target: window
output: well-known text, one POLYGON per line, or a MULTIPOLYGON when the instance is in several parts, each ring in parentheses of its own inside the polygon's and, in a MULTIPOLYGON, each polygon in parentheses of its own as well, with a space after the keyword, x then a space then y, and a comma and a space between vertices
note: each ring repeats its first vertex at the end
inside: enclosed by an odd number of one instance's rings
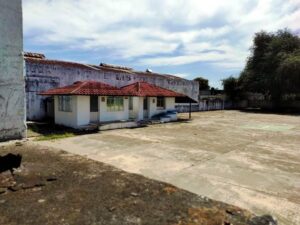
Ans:
POLYGON ((123 97, 108 96, 107 99, 107 111, 113 112, 116 111, 124 111, 124 106, 123 97))
POLYGON ((58 110, 61 111, 68 112, 72 112, 72 96, 58 96, 58 110))
POLYGON ((90 96, 90 112, 98 112, 98 96, 90 96))
POLYGON ((157 97, 157 108, 162 109, 166 108, 165 107, 165 98, 163 97, 157 97))

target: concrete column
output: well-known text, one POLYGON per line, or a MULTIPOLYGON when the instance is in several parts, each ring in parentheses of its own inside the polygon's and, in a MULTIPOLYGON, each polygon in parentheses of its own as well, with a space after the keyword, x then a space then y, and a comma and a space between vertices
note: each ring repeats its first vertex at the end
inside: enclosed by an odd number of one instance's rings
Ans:
POLYGON ((25 83, 23 73, 23 57, 22 53, 23 49, 22 20, 22 7, 21 0, 0 0, 0 141, 11 139, 19 139, 26 136, 25 109, 25 83))

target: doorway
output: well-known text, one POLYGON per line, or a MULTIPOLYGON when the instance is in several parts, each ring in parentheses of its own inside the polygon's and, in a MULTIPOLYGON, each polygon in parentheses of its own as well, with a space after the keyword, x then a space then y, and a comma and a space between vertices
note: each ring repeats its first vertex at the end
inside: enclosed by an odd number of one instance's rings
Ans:
POLYGON ((149 99, 148 97, 144 97, 143 104, 143 118, 145 119, 149 119, 149 99))
POLYGON ((98 96, 90 96, 90 121, 91 123, 95 123, 99 122, 99 103, 98 96))

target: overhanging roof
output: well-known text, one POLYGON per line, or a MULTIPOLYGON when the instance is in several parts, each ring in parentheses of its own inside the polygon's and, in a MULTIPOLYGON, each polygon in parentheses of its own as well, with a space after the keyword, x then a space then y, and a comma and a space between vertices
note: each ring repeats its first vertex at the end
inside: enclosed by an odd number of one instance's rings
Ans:
POLYGON ((162 88, 158 86, 145 82, 138 82, 122 87, 121 89, 133 96, 148 97, 155 97, 159 96, 168 97, 184 97, 185 95, 173 91, 168 89, 162 88))

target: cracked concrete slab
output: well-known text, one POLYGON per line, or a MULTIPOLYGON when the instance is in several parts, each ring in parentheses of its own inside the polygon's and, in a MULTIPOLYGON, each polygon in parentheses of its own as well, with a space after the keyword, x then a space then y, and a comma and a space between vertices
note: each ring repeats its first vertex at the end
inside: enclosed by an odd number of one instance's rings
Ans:
POLYGON ((39 142, 39 144, 58 148, 96 160, 110 164, 127 171, 142 174, 148 177, 167 182, 195 193, 242 207, 258 214, 271 214, 276 216, 282 225, 295 225, 300 224, 300 135, 300 116, 250 113, 245 113, 237 111, 215 111, 213 112, 202 112, 193 114, 193 121, 186 123, 175 123, 154 125, 145 128, 117 130, 47 142, 39 142))

